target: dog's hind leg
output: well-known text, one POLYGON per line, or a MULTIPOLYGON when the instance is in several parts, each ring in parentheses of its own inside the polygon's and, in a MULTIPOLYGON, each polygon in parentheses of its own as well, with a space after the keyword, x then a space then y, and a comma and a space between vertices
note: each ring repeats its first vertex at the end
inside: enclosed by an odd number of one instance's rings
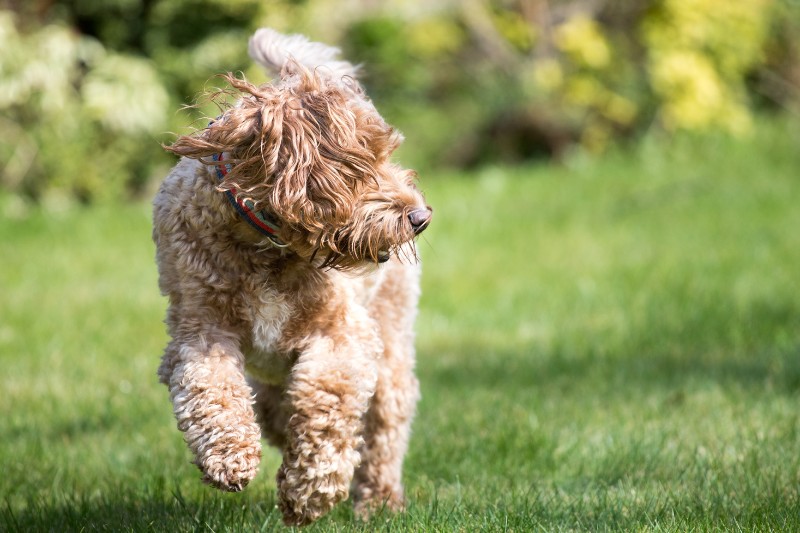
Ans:
POLYGON ((402 482, 402 464, 408 446, 411 424, 419 397, 419 383, 414 373, 415 359, 413 328, 419 291, 418 286, 419 271, 416 266, 387 265, 387 271, 369 309, 371 316, 378 321, 385 350, 378 366, 378 378, 376 391, 365 419, 364 444, 362 451, 362 462, 355 475, 353 492, 356 514, 362 518, 367 518, 372 514, 385 508, 393 512, 402 509, 405 503, 402 482))
POLYGON ((286 442, 286 427, 288 423, 288 409, 285 392, 282 387, 263 383, 252 379, 249 381, 254 393, 256 416, 262 430, 262 436, 268 440, 271 445, 281 450, 285 448, 286 442))

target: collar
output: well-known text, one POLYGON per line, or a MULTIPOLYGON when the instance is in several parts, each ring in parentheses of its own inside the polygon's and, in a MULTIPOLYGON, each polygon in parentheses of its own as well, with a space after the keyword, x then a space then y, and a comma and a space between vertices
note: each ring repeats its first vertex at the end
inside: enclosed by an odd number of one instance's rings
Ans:
MULTIPOLYGON (((255 229, 270 239, 273 245, 280 248, 289 246, 281 241, 277 234, 279 227, 273 216, 264 210, 256 210, 254 202, 250 199, 241 197, 235 187, 225 190, 225 194, 231 204, 243 219, 247 222, 255 229)), ((217 176, 221 183, 232 167, 232 163, 224 163, 215 165, 217 176)), ((212 155, 214 162, 222 162, 223 158, 223 153, 212 155)))

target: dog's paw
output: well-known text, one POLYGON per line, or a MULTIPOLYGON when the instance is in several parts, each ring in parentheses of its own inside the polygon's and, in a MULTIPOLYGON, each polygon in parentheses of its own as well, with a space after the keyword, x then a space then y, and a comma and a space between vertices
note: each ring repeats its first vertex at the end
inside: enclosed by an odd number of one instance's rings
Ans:
POLYGON ((340 500, 338 497, 334 499, 325 497, 320 498, 319 495, 313 495, 311 499, 301 498, 296 498, 295 495, 281 492, 278 499, 279 508, 282 514, 284 524, 288 526, 305 526, 317 520, 329 512, 340 500))
POLYGON ((279 507, 283 516, 284 523, 288 526, 303 526, 315 521, 326 514, 338 503, 347 498, 349 492, 348 488, 347 479, 343 479, 336 475, 316 477, 306 477, 309 472, 295 469, 287 468, 285 464, 280 467, 277 476, 279 507))
POLYGON ((260 442, 253 443, 239 443, 232 449, 219 450, 220 453, 206 455, 195 462, 203 473, 203 482, 221 490, 232 492, 238 492, 244 489, 257 474, 261 456, 260 442))

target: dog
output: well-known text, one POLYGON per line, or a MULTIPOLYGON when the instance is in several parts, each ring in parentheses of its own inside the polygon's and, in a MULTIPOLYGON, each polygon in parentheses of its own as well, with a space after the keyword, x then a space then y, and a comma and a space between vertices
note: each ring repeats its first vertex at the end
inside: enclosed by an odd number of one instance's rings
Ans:
POLYGON ((419 296, 420 267, 414 240, 429 224, 433 213, 416 184, 416 174, 393 163, 390 157, 404 137, 383 120, 357 80, 358 68, 338 58, 339 50, 297 35, 284 35, 265 27, 249 39, 249 55, 278 78, 259 87, 229 73, 224 76, 238 99, 203 129, 180 137, 165 149, 182 157, 162 184, 154 200, 153 231, 161 292, 170 300, 165 320, 170 337, 157 375, 168 388, 178 426, 206 483, 227 491, 241 491, 256 475, 261 455, 261 437, 282 450, 282 463, 277 474, 277 499, 286 525, 307 525, 322 516, 352 493, 357 516, 366 518, 379 509, 401 510, 405 504, 401 470, 420 390, 415 374, 414 324, 419 296))

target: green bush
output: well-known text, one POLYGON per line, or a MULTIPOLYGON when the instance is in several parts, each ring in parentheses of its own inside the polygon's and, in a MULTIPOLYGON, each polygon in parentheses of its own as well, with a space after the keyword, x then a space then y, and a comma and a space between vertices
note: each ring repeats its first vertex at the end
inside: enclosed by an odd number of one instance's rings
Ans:
POLYGON ((800 4, 791 0, 756 0, 730 3, 725 0, 649 0, 638 2, 567 0, 477 0, 435 3, 420 0, 398 3, 322 0, 112 0, 78 0, 41 7, 33 3, 14 3, 15 12, 0 9, 0 188, 35 199, 51 193, 91 201, 126 198, 146 191, 171 161, 158 146, 172 138, 165 131, 186 132, 186 124, 203 126, 202 116, 215 113, 211 106, 175 112, 220 82, 215 74, 238 70, 257 83, 267 78, 246 56, 246 39, 256 27, 269 26, 341 45, 348 59, 364 65, 364 85, 388 120, 405 132, 408 140, 399 156, 407 163, 425 169, 447 166, 467 166, 562 155, 576 145, 597 153, 621 139, 634 139, 655 128, 669 135, 682 130, 747 135, 755 112, 800 108, 800 4))
MULTIPOLYGON (((416 120, 427 134, 437 131, 428 126, 435 121, 449 126, 439 139, 424 139, 425 147, 435 147, 434 160, 464 164, 537 155, 542 151, 558 156, 576 142, 591 151, 602 151, 617 138, 636 136, 654 127, 669 133, 677 131, 720 131, 742 136, 748 133, 756 107, 752 80, 759 78, 770 61, 780 63, 771 76, 781 79, 797 71, 798 59, 797 6, 785 0, 757 0, 732 4, 723 0, 654 0, 630 2, 563 0, 549 3, 551 9, 541 9, 541 3, 528 1, 478 0, 404 18, 399 12, 363 16, 348 28, 346 40, 353 55, 381 65, 381 76, 368 80, 378 96, 394 104, 399 121, 409 130, 416 120), (448 44, 421 54, 412 47, 414 35, 422 35, 427 42, 448 44), (415 113, 420 106, 429 112, 415 113)), ((768 96, 783 105, 799 96, 788 79, 782 91, 774 91, 768 96)))
POLYGON ((199 116, 201 112, 175 113, 184 104, 189 104, 216 73, 247 68, 246 40, 262 3, 252 0, 228 1, 168 0, 149 2, 138 0, 117 0, 112 3, 80 0, 67 5, 55 4, 42 20, 23 8, 14 13, 0 10, 0 111, 0 188, 35 201, 48 196, 91 202, 126 199, 145 193, 173 161, 159 145, 170 140, 169 131, 185 131, 186 124, 199 116))
POLYGON ((751 114, 745 89, 745 79, 762 59, 767 33, 774 6, 772 0, 753 0, 733 3, 722 0, 665 0, 645 20, 643 26, 643 39, 648 51, 647 69, 649 83, 659 103, 659 119, 666 128, 699 130, 716 128, 736 133, 747 133, 750 129, 751 114))
POLYGON ((0 49, 0 121, 0 158, 3 162, 2 186, 36 199, 47 193, 61 193, 86 201, 121 197, 142 188, 147 181, 153 155, 154 136, 164 130, 170 102, 170 98, 151 62, 138 56, 112 52, 95 39, 77 34, 63 25, 48 24, 29 34, 22 34, 16 28, 13 17, 6 12, 0 12, 0 40, 6 44, 0 49))

